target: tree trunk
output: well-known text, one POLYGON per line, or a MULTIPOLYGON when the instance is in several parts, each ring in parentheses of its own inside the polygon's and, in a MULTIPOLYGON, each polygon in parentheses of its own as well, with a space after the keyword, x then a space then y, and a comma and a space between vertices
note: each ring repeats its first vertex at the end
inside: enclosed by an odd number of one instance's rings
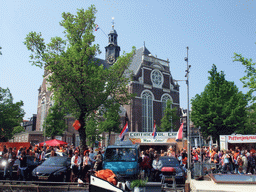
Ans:
POLYGON ((110 145, 110 141, 111 131, 109 131, 108 143, 108 147, 110 145))
POLYGON ((79 117, 79 121, 81 125, 80 129, 78 130, 79 134, 80 142, 79 144, 81 152, 83 153, 86 148, 86 136, 85 127, 86 129, 85 124, 85 113, 81 113, 79 117))

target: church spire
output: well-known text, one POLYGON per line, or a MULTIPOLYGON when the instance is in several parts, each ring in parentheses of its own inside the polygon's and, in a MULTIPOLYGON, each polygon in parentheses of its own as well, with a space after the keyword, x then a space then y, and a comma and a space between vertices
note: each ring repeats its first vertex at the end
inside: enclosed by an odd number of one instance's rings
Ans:
POLYGON ((108 35, 109 40, 108 44, 118 45, 117 44, 117 35, 118 37, 116 30, 114 28, 114 17, 112 17, 112 29, 108 35))
POLYGON ((109 64, 113 64, 116 60, 118 56, 119 58, 120 48, 117 43, 117 39, 118 35, 115 29, 114 28, 114 17, 112 17, 112 29, 108 35, 108 46, 105 47, 106 52, 105 54, 105 58, 109 64))
POLYGON ((114 32, 114 17, 112 17, 112 29, 114 32))

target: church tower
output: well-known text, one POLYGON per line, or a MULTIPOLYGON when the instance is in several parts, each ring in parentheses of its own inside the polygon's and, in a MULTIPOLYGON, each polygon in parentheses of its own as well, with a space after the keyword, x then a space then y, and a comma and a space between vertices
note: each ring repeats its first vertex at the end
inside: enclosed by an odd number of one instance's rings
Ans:
POLYGON ((120 48, 117 44, 117 38, 118 36, 116 30, 114 28, 114 22, 112 22, 112 29, 108 35, 108 46, 105 47, 106 52, 105 55, 105 59, 110 65, 114 64, 117 58, 118 57, 119 57, 120 52, 120 48))

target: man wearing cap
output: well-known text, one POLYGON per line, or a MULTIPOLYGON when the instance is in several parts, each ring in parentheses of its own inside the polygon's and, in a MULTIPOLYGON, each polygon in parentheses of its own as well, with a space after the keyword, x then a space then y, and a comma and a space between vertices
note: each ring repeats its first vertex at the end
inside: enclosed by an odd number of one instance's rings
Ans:
POLYGON ((74 174, 75 175, 79 177, 79 174, 81 162, 81 157, 77 155, 79 155, 79 152, 77 151, 75 151, 75 155, 71 158, 71 167, 74 174))

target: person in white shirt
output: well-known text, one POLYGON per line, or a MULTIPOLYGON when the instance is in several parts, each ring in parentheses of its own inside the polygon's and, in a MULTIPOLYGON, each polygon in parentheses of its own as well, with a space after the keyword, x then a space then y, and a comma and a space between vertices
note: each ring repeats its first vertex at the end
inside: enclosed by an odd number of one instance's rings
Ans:
POLYGON ((95 155, 93 151, 93 147, 92 149, 91 147, 89 155, 90 159, 92 162, 91 166, 93 167, 95 162, 95 155))
POLYGON ((78 178, 79 176, 81 161, 81 157, 77 155, 80 153, 77 151, 75 151, 75 155, 71 158, 71 167, 74 174, 74 176, 75 174, 78 178))
POLYGON ((40 156, 40 161, 44 161, 45 159, 45 149, 43 149, 40 156))
POLYGON ((159 155, 157 155, 155 159, 154 159, 152 164, 153 170, 153 181, 155 181, 159 179, 159 177, 161 170, 163 166, 162 162, 163 161, 159 160, 159 155))
POLYGON ((82 179, 85 179, 87 174, 88 170, 90 170, 92 165, 92 159, 90 159, 89 155, 89 151, 86 151, 85 156, 83 158, 82 174, 82 179))

